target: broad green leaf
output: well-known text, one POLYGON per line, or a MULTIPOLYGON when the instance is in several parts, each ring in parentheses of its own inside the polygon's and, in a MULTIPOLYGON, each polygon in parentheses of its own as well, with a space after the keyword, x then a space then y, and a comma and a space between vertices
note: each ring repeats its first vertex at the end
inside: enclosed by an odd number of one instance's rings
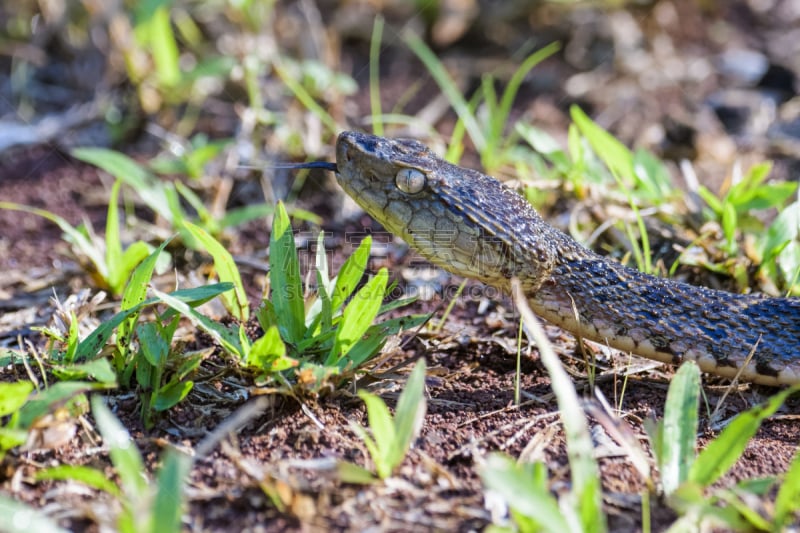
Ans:
POLYGON ((117 418, 113 415, 100 396, 94 395, 91 400, 93 416, 106 446, 108 446, 112 462, 119 476, 126 497, 132 501, 141 501, 147 497, 148 491, 148 483, 144 474, 145 470, 143 462, 134 442, 130 435, 117 418))
POLYGON ((299 267, 299 261, 289 218, 283 203, 279 201, 274 218, 269 250, 270 262, 270 297, 282 338, 288 343, 296 343, 303 338, 305 331, 305 314, 302 284, 299 267))
POLYGON ((377 274, 359 290, 344 310, 337 330, 333 348, 326 364, 333 364, 348 354, 350 350, 363 336, 372 324, 380 308, 388 278, 387 268, 382 268, 377 274))
POLYGON ((20 409, 28 400, 29 395, 33 390, 33 383, 29 381, 18 381, 14 382, 4 383, 0 382, 0 417, 9 415, 20 409))
POLYGON ((657 458, 664 491, 668 496, 682 483, 688 479, 688 474, 695 456, 695 444, 697 431, 700 382, 700 374, 697 365, 692 361, 686 361, 679 369, 670 385, 666 401, 659 453, 657 458))
POLYGON ((764 419, 772 415, 783 403, 789 395, 800 391, 800 385, 796 385, 782 391, 768 399, 766 403, 748 410, 736 416, 717 438, 710 442, 698 456, 689 471, 689 480, 705 487, 713 483, 733 466, 745 449, 748 442, 757 431, 764 419))
POLYGON ((235 318, 241 322, 246 322, 249 318, 249 306, 246 294, 239 271, 231 254, 215 239, 203 229, 185 220, 184 223, 185 227, 204 247, 213 258, 215 267, 221 282, 229 282, 233 284, 234 292, 222 294, 222 300, 226 307, 235 318))
POLYGON ((298 365, 296 360, 286 357, 286 347, 280 337, 280 333, 275 325, 265 331, 264 335, 255 341, 252 345, 246 359, 247 364, 269 372, 279 372, 298 365))
POLYGON ((166 364, 167 357, 170 347, 167 341, 160 335, 159 330, 156 324, 152 322, 147 322, 137 327, 137 335, 141 350, 149 364, 155 367, 163 368, 166 364))
POLYGON ((193 387, 193 381, 188 380, 186 381, 174 381, 169 383, 160 389, 158 391, 156 399, 152 406, 154 410, 161 412, 166 411, 183 400, 193 387))

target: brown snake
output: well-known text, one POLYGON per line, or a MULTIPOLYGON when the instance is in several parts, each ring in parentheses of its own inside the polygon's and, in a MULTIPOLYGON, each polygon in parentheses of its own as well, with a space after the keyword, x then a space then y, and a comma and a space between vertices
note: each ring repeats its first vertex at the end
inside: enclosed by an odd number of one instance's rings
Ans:
POLYGON ((595 254, 544 221, 526 200, 490 176, 445 162, 417 140, 394 140, 356 132, 340 133, 336 147, 336 164, 320 163, 320 167, 335 170, 339 184, 371 216, 434 263, 447 270, 508 291, 511 277, 520 278, 531 309, 544 319, 582 337, 651 359, 674 364, 694 359, 702 370, 726 377, 736 377, 767 385, 800 383, 800 300, 728 293, 647 275, 595 254))

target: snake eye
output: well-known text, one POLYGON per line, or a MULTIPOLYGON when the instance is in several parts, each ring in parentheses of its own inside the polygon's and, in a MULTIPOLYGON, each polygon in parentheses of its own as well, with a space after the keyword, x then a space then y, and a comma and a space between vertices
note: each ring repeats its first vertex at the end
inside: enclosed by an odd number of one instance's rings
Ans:
POLYGON ((397 172, 395 179, 396 186, 405 193, 410 194, 415 194, 420 192, 424 188, 426 180, 425 174, 416 169, 404 168, 397 172))

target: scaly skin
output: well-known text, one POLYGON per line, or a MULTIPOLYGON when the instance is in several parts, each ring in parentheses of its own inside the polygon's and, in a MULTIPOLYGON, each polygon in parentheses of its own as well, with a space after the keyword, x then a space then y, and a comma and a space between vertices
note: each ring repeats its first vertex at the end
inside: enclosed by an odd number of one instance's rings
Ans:
POLYGON ((508 291, 511 277, 520 278, 532 309, 544 319, 582 337, 654 360, 676 364, 686 359, 696 360, 702 370, 726 377, 735 377, 753 349, 755 353, 739 376, 743 379, 769 385, 800 383, 800 299, 773 298, 716 291, 646 275, 591 252, 565 234, 548 225, 524 199, 490 176, 444 162, 417 140, 392 140, 355 132, 343 132, 337 140, 337 179, 346 192, 387 230, 399 236, 434 263, 450 271, 508 291))

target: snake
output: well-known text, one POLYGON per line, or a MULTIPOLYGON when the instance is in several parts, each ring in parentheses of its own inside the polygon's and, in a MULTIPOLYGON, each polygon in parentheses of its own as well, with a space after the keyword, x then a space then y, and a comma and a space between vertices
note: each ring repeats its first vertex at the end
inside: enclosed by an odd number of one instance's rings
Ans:
POLYGON ((800 383, 800 298, 776 298, 758 294, 736 294, 649 275, 597 254, 546 222, 524 197, 491 176, 444 161, 420 141, 409 139, 392 139, 354 131, 340 132, 336 142, 336 163, 317 162, 315 167, 333 170, 342 189, 389 232, 401 238, 428 260, 454 274, 480 281, 508 293, 513 277, 519 280, 530 307, 538 316, 576 336, 652 360, 677 365, 687 360, 695 361, 702 371, 725 377, 774 386, 800 383))

